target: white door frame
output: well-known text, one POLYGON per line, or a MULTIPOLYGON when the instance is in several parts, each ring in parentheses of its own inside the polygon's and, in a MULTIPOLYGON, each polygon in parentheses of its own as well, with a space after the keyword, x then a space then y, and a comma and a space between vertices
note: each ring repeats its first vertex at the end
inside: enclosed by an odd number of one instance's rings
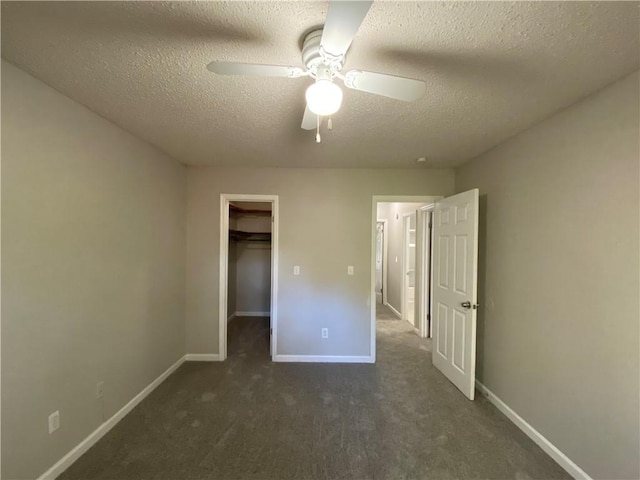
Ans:
POLYGON ((430 224, 435 204, 431 204, 419 208, 416 224, 417 232, 417 241, 421 247, 416 252, 416 260, 426 267, 422 269, 420 277, 416 279, 416 289, 418 289, 418 294, 416 298, 417 311, 416 312, 419 319, 419 334, 423 339, 431 336, 431 323, 428 317, 430 317, 429 299, 431 295, 431 270, 432 266, 431 255, 432 241, 430 224))
MULTIPOLYGON (((388 221, 387 219, 378 219, 375 223, 383 223, 383 249, 382 270, 383 268, 382 277, 382 305, 388 305, 387 296, 387 285, 388 253, 388 243, 387 239, 388 221)), ((374 276, 375 274, 375 262, 374 264, 374 276)), ((375 285, 374 287, 374 299, 375 297, 375 285)), ((374 251, 374 257, 375 255, 375 249, 374 251)))
POLYGON ((376 352, 376 314, 375 291, 375 249, 376 235, 377 209, 378 203, 396 202, 411 203, 423 203, 427 204, 434 203, 444 197, 442 196, 436 196, 390 195, 372 195, 372 202, 371 227, 371 241, 370 250, 371 254, 370 265, 370 292, 369 296, 370 312, 370 352, 371 362, 375 364, 376 352))
MULTIPOLYGON (((417 222, 417 215, 415 210, 411 212, 402 213, 402 256, 401 269, 402 273, 401 280, 401 319, 410 323, 415 328, 416 317, 415 310, 416 304, 414 295, 414 319, 413 323, 410 322, 408 316, 407 294, 408 282, 407 262, 408 252, 408 246, 410 223, 409 219, 412 215, 416 215, 416 224, 417 222)), ((417 261, 416 261, 414 265, 414 279, 418 269, 417 261)), ((417 253, 417 245, 415 245, 416 251, 417 253)), ((413 260, 417 260, 415 256, 413 260)), ((417 242, 417 234, 416 237, 416 244, 417 242)))
POLYGON ((227 318, 228 259, 229 203, 234 201, 255 202, 272 203, 271 252, 271 306, 270 310, 271 346, 272 361, 277 356, 277 325, 278 271, 278 243, 279 195, 231 194, 220 194, 220 241, 219 290, 219 360, 224 361, 227 356, 227 318))

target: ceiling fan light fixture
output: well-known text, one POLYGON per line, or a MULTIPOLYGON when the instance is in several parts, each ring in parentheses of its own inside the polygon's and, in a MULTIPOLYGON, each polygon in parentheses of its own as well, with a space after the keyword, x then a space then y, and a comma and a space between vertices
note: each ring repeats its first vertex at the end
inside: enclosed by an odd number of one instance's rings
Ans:
POLYGON ((305 95, 308 107, 314 114, 321 116, 328 116, 334 114, 340 109, 343 98, 343 93, 340 87, 328 79, 318 79, 316 82, 308 87, 305 95))

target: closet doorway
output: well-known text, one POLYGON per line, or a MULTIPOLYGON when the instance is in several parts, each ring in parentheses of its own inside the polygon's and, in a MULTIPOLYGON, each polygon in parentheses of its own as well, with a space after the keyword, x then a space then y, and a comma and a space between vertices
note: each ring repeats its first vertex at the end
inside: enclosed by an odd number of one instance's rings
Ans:
POLYGON ((259 195, 221 194, 219 323, 219 341, 220 360, 224 360, 236 350, 240 350, 250 347, 252 355, 269 355, 273 360, 276 350, 278 226, 278 196, 259 195))

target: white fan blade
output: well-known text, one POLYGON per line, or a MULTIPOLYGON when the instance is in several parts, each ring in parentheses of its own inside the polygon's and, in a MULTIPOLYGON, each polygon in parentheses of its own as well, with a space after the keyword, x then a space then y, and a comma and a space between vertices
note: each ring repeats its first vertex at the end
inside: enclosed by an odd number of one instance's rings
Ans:
POLYGON ((383 96, 409 102, 420 98, 425 92, 426 86, 423 81, 377 73, 357 70, 351 70, 345 74, 344 79, 345 86, 349 88, 383 96))
POLYGON ((219 62, 215 61, 207 64, 207 69, 214 73, 222 75, 248 75, 261 76, 284 77, 296 78, 305 75, 305 71, 301 68, 297 67, 270 65, 252 64, 229 62, 219 62))
POLYGON ((328 10, 321 41, 321 45, 326 52, 332 55, 337 56, 344 55, 350 47, 352 41, 369 10, 373 2, 368 0, 358 1, 346 1, 334 0, 329 3, 328 10))
POLYGON ((316 129, 317 125, 317 115, 310 110, 308 106, 307 106, 304 113, 302 121, 301 128, 305 130, 312 130, 316 129))

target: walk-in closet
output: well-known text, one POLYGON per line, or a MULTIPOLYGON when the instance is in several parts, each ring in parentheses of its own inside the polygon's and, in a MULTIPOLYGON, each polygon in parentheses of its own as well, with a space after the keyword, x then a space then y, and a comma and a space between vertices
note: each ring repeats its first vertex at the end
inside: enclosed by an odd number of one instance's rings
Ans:
POLYGON ((271 301, 271 266, 272 202, 234 202, 229 205, 229 231, 227 304, 228 318, 228 356, 248 354, 269 355, 269 337, 271 301))

